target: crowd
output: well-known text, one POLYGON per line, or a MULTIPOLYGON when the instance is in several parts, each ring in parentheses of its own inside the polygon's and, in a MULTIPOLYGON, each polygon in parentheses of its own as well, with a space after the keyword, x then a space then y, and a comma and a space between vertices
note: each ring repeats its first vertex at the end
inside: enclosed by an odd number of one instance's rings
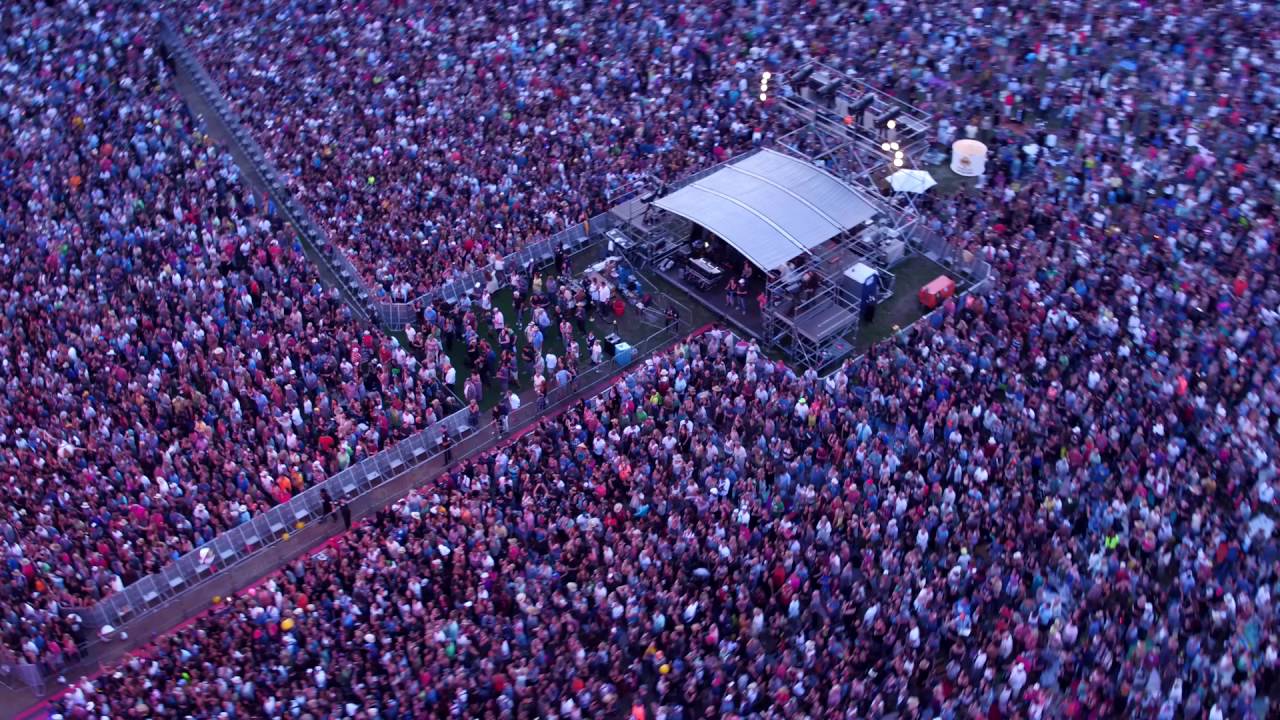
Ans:
MULTIPOLYGON (((946 308, 944 324, 878 350, 825 382, 812 372, 800 376, 715 330, 654 358, 602 395, 542 424, 514 444, 462 464, 371 520, 338 546, 297 564, 107 676, 76 682, 57 708, 60 717, 657 717, 1043 717, 1267 717, 1276 687, 1275 538, 1240 539, 1269 476, 1235 488, 1219 456, 1251 442, 1211 410, 1146 434, 1142 419, 1178 413, 1173 392, 1141 381, 1147 364, 1117 362, 1114 375, 1090 385, 1097 355, 1071 349, 1130 342, 1076 308, 1080 322, 1070 331, 1039 306, 1014 295, 946 308), (1040 341, 1023 354, 993 352, 1002 335, 1035 327, 1040 341), (1100 399, 1122 392, 1129 412, 1101 412, 1100 399), (1206 431, 1175 442, 1194 418, 1206 431), (1220 511, 1234 492, 1243 497, 1236 512, 1220 511), (1039 355, 1069 358, 1037 369, 1039 355)), ((1109 288, 1069 261, 1057 278, 1005 266, 1045 300, 1068 301, 1078 281, 1101 293, 1109 288)))
MULTIPOLYGON (((929 203, 931 228, 994 266, 994 288, 947 304, 927 322, 826 378, 793 372, 717 331, 689 341, 499 451, 464 461, 320 555, 298 563, 104 676, 76 681, 52 711, 59 717, 855 718, 1267 718, 1280 706, 1275 464, 1280 402, 1276 193, 1280 193, 1276 7, 1246 2, 1113 3, 939 2, 688 4, 669 11, 658 3, 461 6, 371 2, 347 6, 280 1, 253 27, 241 2, 180 6, 206 59, 325 224, 364 258, 374 279, 430 283, 471 262, 563 223, 637 169, 699 166, 752 141, 766 114, 748 86, 760 69, 807 56, 827 58, 949 120, 940 134, 981 134, 994 151, 983 186, 929 203)), ((77 137, 56 111, 8 113, 4 174, 11 197, 27 178, 58 177, 82 143, 55 143, 21 121, 37 117, 52 137, 77 137)), ((9 381, 7 415, 27 406, 93 428, 107 412, 87 403, 58 407, 56 387, 78 380, 76 354, 25 353, 48 368, 9 381)), ((22 241, 91 223, 28 192, 4 212, 22 216, 22 241)), ((83 538, 17 510, 27 548, 83 538)), ((47 596, 6 606, 10 637, 58 604, 47 596)), ((84 296, 70 285, 137 277, 84 271, 71 278, 55 312, 84 296)), ((47 338, 87 332, 91 321, 50 314, 47 338)), ((53 254, 95 263, 118 252, 92 224, 93 252, 53 254)), ((119 174, 97 188, 107 205, 131 193, 119 174)), ((129 180, 167 187, 185 177, 172 166, 164 176, 129 180)), ((15 307, 54 284, 26 283, 15 307)), ((36 22, 30 48, 59 35, 36 22)), ((30 594, 16 566, 7 592, 30 594)), ((17 365, 24 348, 7 345, 6 362, 17 365)))
POLYGON ((698 3, 683 13, 652 2, 625 7, 609 3, 411 3, 381 0, 352 4, 335 0, 275 2, 266 13, 259 4, 233 0, 178 1, 172 10, 197 52, 299 197, 378 293, 399 302, 414 298, 446 281, 608 209, 611 200, 648 174, 669 181, 759 143, 769 112, 750 100, 756 44, 769 30, 731 9, 698 3))
POLYGON ((571 257, 561 248, 547 268, 532 264, 508 269, 500 258, 486 278, 453 302, 437 297, 424 307, 419 318, 405 330, 410 346, 417 349, 427 364, 440 366, 445 384, 456 388, 471 414, 467 424, 475 428, 482 424, 481 403, 491 401, 494 420, 502 421, 518 406, 520 390, 531 389, 538 404, 544 406, 551 390, 569 385, 586 367, 599 365, 604 359, 603 341, 595 332, 602 324, 615 323, 626 311, 628 299, 640 306, 653 302, 629 268, 613 255, 594 264, 588 277, 579 277, 571 257), (493 398, 485 398, 487 391, 494 391, 493 398), (456 367, 451 355, 459 360, 456 367))
POLYGON ((0 638, 17 659, 56 668, 83 641, 75 612, 168 563, 171 559, 453 410, 456 400, 431 369, 377 330, 357 324, 337 294, 325 290, 295 239, 243 183, 231 158, 188 113, 151 38, 150 16, 110 2, 16 2, 0 12, 0 314, 0 529, 4 570, 0 580, 0 638))

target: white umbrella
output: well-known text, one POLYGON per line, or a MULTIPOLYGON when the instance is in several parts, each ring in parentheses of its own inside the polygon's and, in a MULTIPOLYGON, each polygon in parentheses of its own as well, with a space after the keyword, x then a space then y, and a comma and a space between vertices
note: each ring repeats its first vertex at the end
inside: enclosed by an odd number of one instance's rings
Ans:
POLYGON ((937 184, 933 177, 927 171, 921 170, 901 169, 889 176, 888 180, 894 191, 921 194, 937 184))

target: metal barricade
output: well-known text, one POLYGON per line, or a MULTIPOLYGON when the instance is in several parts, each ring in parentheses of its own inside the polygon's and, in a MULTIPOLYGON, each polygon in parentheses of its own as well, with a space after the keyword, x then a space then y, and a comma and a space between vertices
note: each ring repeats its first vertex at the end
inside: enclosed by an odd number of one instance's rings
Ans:
POLYGON ((376 320, 371 291, 344 253, 330 242, 302 206, 291 194, 279 173, 269 160, 260 146, 245 128, 238 115, 230 106, 220 88, 212 79, 171 22, 163 16, 158 19, 160 41, 169 51, 171 57, 192 79, 197 90, 229 131, 233 142, 250 161, 264 181, 269 195, 279 211, 289 218, 300 231, 304 242, 311 246, 320 261, 337 279, 353 310, 363 317, 376 320))
POLYGON ((24 685, 30 688, 39 696, 44 696, 46 689, 46 673, 37 665, 23 662, 23 663, 6 664, 0 665, 0 676, 5 684, 13 687, 24 685))
MULTIPOLYGON (((190 588, 209 582, 245 559, 283 539, 284 535, 317 518, 321 510, 321 490, 333 497, 355 499, 434 457, 445 432, 457 437, 482 429, 469 425, 465 411, 458 411, 376 454, 363 459, 290 499, 225 531, 151 575, 145 576, 87 608, 67 608, 81 616, 93 643, 93 632, 109 626, 117 628, 158 608, 190 588)), ((349 259, 326 238, 300 204, 285 189, 284 182, 175 29, 166 19, 160 18, 161 40, 173 57, 193 79, 210 106, 214 108, 240 148, 266 182, 271 199, 307 237, 321 261, 340 280, 354 310, 395 328, 410 323, 431 293, 408 303, 371 303, 368 289, 349 259)), ((550 239, 529 246, 503 259, 509 265, 523 257, 534 262, 554 256, 556 247, 581 248, 592 234, 612 227, 608 213, 570 227, 550 239)), ((0 665, 0 677, 11 677, 43 694, 47 673, 37 664, 0 665)), ((490 266, 468 273, 437 290, 441 296, 455 300, 476 282, 482 281, 490 266)), ((594 382, 614 370, 610 364, 602 364, 570 385, 550 393, 563 399, 585 382, 594 382)), ((637 357, 657 347, 656 334, 637 344, 637 357)), ((536 415, 535 402, 520 409, 536 415)))
MULTIPOLYGON (((958 301, 973 295, 985 295, 995 288, 995 279, 990 263, 979 258, 975 257, 965 265, 965 274, 971 285, 955 297, 958 301)), ((951 246, 931 231, 920 232, 920 245, 916 247, 918 251, 945 265, 941 258, 953 256, 951 246)), ((927 313, 909 325, 901 329, 891 337, 897 341, 914 328, 930 322, 933 315, 943 311, 940 307, 927 313)), ((851 367, 857 367, 866 357, 864 352, 851 360, 851 367)), ((842 364, 822 379, 827 380, 846 369, 842 364)))
MULTIPOLYGON (((458 411, 388 448, 358 462, 271 509, 221 533, 213 539, 175 560, 159 572, 142 578, 91 607, 73 610, 82 616, 85 628, 92 631, 108 625, 118 628, 157 609, 185 591, 217 579, 233 566, 284 539, 284 534, 321 517, 321 492, 326 490, 333 499, 353 499, 374 490, 399 475, 435 457, 439 452, 439 440, 445 432, 458 437, 480 432, 495 432, 493 422, 473 427, 469 424, 466 411, 458 411)), ((608 378, 622 369, 613 362, 604 362, 584 372, 566 386, 557 386, 547 393, 548 406, 571 399, 579 389, 608 378)), ((661 329, 634 344, 636 351, 629 366, 633 366, 644 356, 689 331, 683 319, 673 327, 661 329)), ((513 426, 532 419, 545 410, 532 402, 522 405, 510 419, 513 426)), ((31 687, 43 687, 46 674, 36 665, 15 672, 31 687)))
MULTIPOLYGON (((591 236, 601 234, 615 226, 616 220, 610 212, 604 212, 593 217, 584 222, 571 225, 550 238, 530 244, 504 257, 503 261, 505 268, 523 267, 529 262, 538 262, 545 258, 553 258, 558 247, 566 247, 575 251, 581 250, 591 236)), ((419 310, 438 296, 452 303, 461 298, 467 288, 473 288, 476 282, 482 282, 486 272, 494 269, 492 264, 458 277, 434 290, 417 297, 410 304, 419 310)), ((619 198, 618 203, 626 199, 619 198)))
MULTIPOLYGON (((416 312, 434 297, 442 297, 455 303, 467 289, 482 281, 491 264, 466 273, 434 291, 426 293, 407 304, 382 300, 383 293, 370 287, 343 250, 331 241, 305 209, 287 189, 287 185, 255 139, 249 134, 219 88, 167 18, 161 16, 159 20, 161 41, 192 78, 207 103, 214 108, 237 144, 266 182, 270 196, 280 210, 292 220, 320 260, 339 281, 355 310, 389 329, 398 330, 413 322, 416 312)), ((607 211, 580 223, 575 223, 553 236, 504 257, 504 265, 533 263, 543 264, 553 258, 557 247, 579 249, 591 234, 600 234, 614 226, 616 219, 607 211)), ((633 190, 609 201, 615 205, 626 201, 637 192, 633 190)), ((715 170, 718 164, 682 182, 691 182, 715 170)))

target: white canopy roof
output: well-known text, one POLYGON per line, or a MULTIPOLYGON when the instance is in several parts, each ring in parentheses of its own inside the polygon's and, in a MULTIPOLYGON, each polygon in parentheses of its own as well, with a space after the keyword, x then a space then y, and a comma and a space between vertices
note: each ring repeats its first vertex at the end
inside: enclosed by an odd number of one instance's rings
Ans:
POLYGON ((895 172, 887 178, 893 191, 919 194, 923 193, 937 184, 929 172, 922 170, 908 169, 904 168, 895 172))
POLYGON ((725 240, 754 264, 766 271, 775 270, 797 256, 809 251, 837 235, 866 221, 875 214, 875 209, 851 187, 810 163, 776 151, 763 150, 741 160, 733 162, 677 191, 655 201, 654 205, 701 225, 725 240))

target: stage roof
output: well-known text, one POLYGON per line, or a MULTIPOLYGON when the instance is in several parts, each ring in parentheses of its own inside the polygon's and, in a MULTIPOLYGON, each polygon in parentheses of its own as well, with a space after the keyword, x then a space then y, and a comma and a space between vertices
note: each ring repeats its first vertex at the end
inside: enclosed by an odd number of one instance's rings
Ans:
POLYGON ((875 209, 851 187, 810 163, 776 151, 763 150, 741 160, 732 162, 683 188, 655 201, 654 205, 701 225, 722 238, 754 264, 765 270, 775 270, 794 258, 811 250, 844 231, 863 223, 875 214, 875 209))

